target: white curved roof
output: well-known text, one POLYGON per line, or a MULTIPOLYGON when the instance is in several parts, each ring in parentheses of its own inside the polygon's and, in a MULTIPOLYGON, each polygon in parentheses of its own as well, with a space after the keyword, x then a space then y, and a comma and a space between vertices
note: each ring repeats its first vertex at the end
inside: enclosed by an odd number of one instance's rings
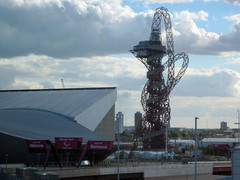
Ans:
POLYGON ((60 89, 50 89, 28 90, 10 90, 0 91, 0 109, 32 109, 49 111, 60 114, 64 116, 68 117, 91 130, 94 131, 98 124, 99 124, 106 114, 114 104, 117 98, 117 93, 115 87, 108 88, 76 88, 66 89, 68 88, 60 89))
POLYGON ((195 145, 195 141, 193 140, 182 139, 178 140, 171 140, 169 141, 173 144, 177 143, 176 144, 186 143, 185 144, 191 145, 195 145))
POLYGON ((205 143, 205 142, 208 143, 229 143, 230 141, 230 143, 234 142, 238 142, 238 138, 205 138, 200 142, 205 143))

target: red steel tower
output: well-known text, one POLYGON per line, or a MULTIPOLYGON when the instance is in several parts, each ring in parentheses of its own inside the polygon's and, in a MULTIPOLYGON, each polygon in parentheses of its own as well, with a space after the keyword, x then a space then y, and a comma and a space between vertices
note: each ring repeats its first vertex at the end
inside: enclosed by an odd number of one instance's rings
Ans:
POLYGON ((144 149, 165 149, 165 127, 169 127, 170 121, 170 114, 169 95, 172 90, 179 81, 184 74, 187 68, 189 60, 188 55, 182 52, 174 55, 174 47, 172 30, 172 26, 170 16, 167 9, 163 7, 160 8, 157 8, 153 18, 150 37, 148 41, 140 41, 138 45, 134 46, 132 50, 130 50, 135 57, 145 65, 148 71, 147 76, 148 80, 143 89, 141 97, 141 102, 143 109, 145 113, 138 127, 136 127, 134 139, 135 143, 142 140, 144 149), (164 20, 166 36, 166 46, 162 46, 161 26, 161 22, 162 18, 164 20), (182 66, 178 72, 179 73, 175 73, 175 62, 181 59, 183 60, 182 66), (167 54, 168 58, 167 62, 162 62, 162 58, 167 54), (167 70, 167 76, 166 80, 164 79, 163 72, 167 70))

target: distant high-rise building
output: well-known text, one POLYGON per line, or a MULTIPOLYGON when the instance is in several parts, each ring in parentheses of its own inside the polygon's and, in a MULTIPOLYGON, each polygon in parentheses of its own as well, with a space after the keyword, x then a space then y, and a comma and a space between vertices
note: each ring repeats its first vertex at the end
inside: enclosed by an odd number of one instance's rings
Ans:
POLYGON ((142 113, 138 111, 135 113, 135 130, 139 125, 139 124, 142 119, 142 113))
POLYGON ((228 129, 227 124, 227 122, 223 121, 220 123, 220 129, 224 130, 228 129))
POLYGON ((122 112, 118 112, 116 115, 116 130, 118 130, 118 124, 119 126, 119 133, 122 133, 123 132, 124 120, 124 114, 122 112))

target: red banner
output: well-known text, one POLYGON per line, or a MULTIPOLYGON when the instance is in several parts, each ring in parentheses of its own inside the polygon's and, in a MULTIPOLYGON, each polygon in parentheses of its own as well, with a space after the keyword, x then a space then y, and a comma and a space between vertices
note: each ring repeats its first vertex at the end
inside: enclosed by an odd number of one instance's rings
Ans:
POLYGON ((226 144, 214 144, 212 145, 214 150, 217 151, 228 151, 229 150, 229 146, 226 144))
POLYGON ((233 142, 233 147, 236 147, 240 145, 240 142, 233 142))
POLYGON ((55 137, 56 148, 59 149, 72 149, 74 150, 79 149, 79 143, 83 142, 82 141, 82 138, 65 137, 64 137, 55 137))
POLYGON ((113 145, 113 141, 88 141, 87 146, 87 150, 111 150, 113 145))
POLYGON ((27 144, 29 149, 46 149, 46 144, 45 140, 27 140, 27 144))

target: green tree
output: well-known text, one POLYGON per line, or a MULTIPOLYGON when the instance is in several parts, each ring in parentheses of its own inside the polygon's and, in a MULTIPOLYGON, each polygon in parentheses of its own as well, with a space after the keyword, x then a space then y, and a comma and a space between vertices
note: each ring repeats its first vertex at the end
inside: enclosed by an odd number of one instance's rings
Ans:
POLYGON ((186 150, 193 151, 194 149, 194 145, 192 143, 191 145, 187 145, 186 148, 186 150))
POLYGON ((124 155, 125 155, 124 151, 120 151, 119 158, 120 159, 124 159, 124 155))
POLYGON ((181 132, 181 136, 185 138, 189 137, 189 134, 184 130, 182 131, 181 132))
POLYGON ((202 147, 203 154, 212 155, 214 155, 214 150, 212 145, 209 145, 205 147, 202 147))
POLYGON ((133 154, 134 156, 133 152, 134 151, 130 151, 128 159, 133 159, 133 154))
POLYGON ((176 139, 181 137, 181 133, 179 131, 175 130, 169 130, 168 135, 171 139, 172 138, 176 139))

